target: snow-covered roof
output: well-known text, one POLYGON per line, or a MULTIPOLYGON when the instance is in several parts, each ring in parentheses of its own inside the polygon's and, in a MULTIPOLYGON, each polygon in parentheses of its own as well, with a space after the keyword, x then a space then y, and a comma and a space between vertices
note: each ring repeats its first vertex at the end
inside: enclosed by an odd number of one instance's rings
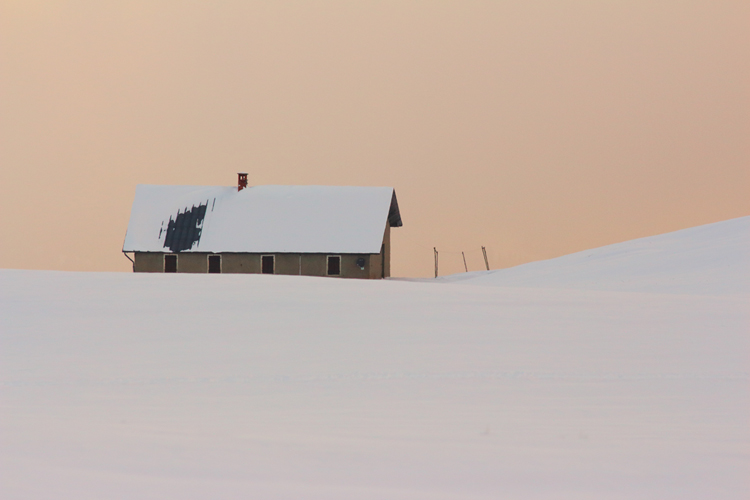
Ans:
POLYGON ((124 252, 175 252, 322 253, 380 253, 387 220, 394 228, 402 225, 394 189, 389 187, 287 186, 252 186, 237 192, 237 187, 138 185, 123 248, 124 252))

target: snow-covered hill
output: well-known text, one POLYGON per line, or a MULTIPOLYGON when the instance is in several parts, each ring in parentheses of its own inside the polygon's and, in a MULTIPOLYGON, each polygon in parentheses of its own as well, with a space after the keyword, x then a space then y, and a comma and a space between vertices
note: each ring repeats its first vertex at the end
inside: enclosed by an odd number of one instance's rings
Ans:
POLYGON ((438 278, 442 281, 495 286, 556 288, 664 293, 715 294, 750 294, 750 216, 650 237, 643 238, 501 270, 459 274, 438 278))
POLYGON ((0 271, 0 499, 272 499, 745 499, 750 497, 749 358, 750 293, 746 291, 748 219, 744 218, 475 277, 465 282, 354 281, 320 278, 274 276, 158 275, 0 271))

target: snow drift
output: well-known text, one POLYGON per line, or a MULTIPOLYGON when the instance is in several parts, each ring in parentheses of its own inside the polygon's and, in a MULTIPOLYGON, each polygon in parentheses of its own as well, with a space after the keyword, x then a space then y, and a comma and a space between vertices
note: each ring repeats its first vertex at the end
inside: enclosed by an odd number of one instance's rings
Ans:
POLYGON ((467 273, 438 278, 442 281, 470 284, 513 287, 533 287, 666 293, 715 294, 750 294, 750 216, 640 239, 501 270, 467 273))
POLYGON ((7 499, 384 499, 668 499, 747 499, 750 456, 748 349, 749 295, 741 283, 748 270, 747 222, 744 218, 512 269, 431 282, 364 281, 261 275, 157 275, 0 271, 0 498, 7 499))

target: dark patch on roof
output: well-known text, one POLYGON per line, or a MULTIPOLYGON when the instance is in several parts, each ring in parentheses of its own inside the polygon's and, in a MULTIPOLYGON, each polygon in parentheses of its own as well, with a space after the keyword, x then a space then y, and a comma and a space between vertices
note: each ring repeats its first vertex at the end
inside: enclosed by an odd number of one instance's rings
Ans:
POLYGON ((394 189, 393 193, 390 207, 388 217, 388 221, 391 227, 401 227, 403 224, 401 218, 397 200, 396 195, 394 189))
POLYGON ((198 206, 194 206, 189 210, 186 209, 183 213, 178 212, 174 219, 170 216, 166 232, 164 247, 169 248, 171 252, 178 252, 191 249, 194 244, 200 241, 202 230, 202 225, 207 209, 207 202, 198 206))

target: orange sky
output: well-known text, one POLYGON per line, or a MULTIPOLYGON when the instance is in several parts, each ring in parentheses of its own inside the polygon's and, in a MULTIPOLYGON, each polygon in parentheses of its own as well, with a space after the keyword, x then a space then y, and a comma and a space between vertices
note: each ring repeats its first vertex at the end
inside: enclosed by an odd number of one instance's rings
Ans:
POLYGON ((428 276, 433 272, 432 246, 443 251, 442 272, 462 271, 459 251, 467 249, 470 269, 480 269, 480 245, 486 245, 493 269, 635 238, 750 214, 750 1, 680 1, 306 2, 205 1, 45 2, 0 0, 0 268, 128 271, 131 264, 120 254, 136 183, 233 185, 238 171, 248 171, 251 184, 386 185, 396 187, 405 227, 393 231, 393 275, 428 276))

